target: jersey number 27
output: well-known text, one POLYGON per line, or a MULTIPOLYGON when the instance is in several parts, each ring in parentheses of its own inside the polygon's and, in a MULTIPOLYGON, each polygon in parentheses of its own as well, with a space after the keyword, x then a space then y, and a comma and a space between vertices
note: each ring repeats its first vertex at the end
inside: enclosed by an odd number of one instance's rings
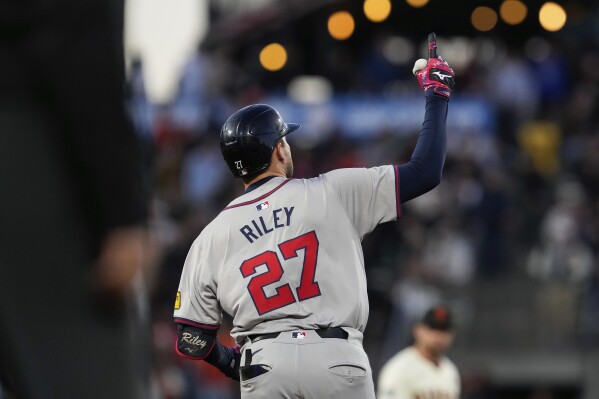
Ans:
MULTIPOLYGON (((268 298, 264 291, 264 287, 278 281, 282 278, 284 271, 277 253, 273 251, 267 251, 243 262, 240 269, 244 278, 254 275, 258 267, 262 265, 266 266, 267 271, 251 278, 248 284, 248 290, 259 314, 261 315, 296 302, 290 284, 285 284, 276 288, 276 293, 268 298)), ((300 283, 296 290, 298 300, 301 301, 321 295, 318 283, 314 281, 318 255, 319 243, 315 232, 312 231, 277 245, 285 261, 297 257, 299 250, 304 249, 304 257, 300 283)))

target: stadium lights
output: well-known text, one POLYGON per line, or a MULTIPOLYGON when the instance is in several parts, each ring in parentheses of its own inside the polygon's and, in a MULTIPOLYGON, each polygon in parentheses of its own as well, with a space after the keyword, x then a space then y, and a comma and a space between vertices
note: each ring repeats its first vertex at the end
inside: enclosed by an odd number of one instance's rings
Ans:
POLYGON ((365 16, 372 22, 381 22, 387 19, 390 14, 391 10, 391 4, 390 0, 366 0, 364 3, 363 8, 365 16))
POLYGON ((329 17, 328 22, 328 30, 330 35, 337 40, 345 40, 349 38, 353 33, 355 26, 354 19, 350 13, 346 11, 339 11, 334 13, 329 17))
POLYGON ((428 4, 429 0, 406 0, 407 4, 415 8, 419 8, 423 7, 428 4))
POLYGON ((497 14, 494 10, 488 7, 484 6, 479 6, 472 11, 471 17, 471 21, 473 26, 478 30, 482 32, 487 32, 494 28, 496 24, 498 19, 497 14))
POLYGON ((287 53, 285 49, 281 44, 277 43, 271 43, 264 47, 261 51, 259 55, 260 62, 263 67, 267 70, 272 71, 277 71, 283 68, 287 61, 287 53))
POLYGON ((301 104, 312 105, 319 105, 330 101, 333 95, 333 85, 327 78, 320 76, 314 76, 302 75, 294 78, 288 85, 287 91, 290 98, 295 101, 301 104))
POLYGON ((556 3, 552 2, 547 2, 540 8, 539 15, 539 21, 542 27, 546 30, 552 32, 558 31, 563 28, 566 22, 567 18, 566 12, 562 6, 556 3))
POLYGON ((516 25, 521 23, 526 17, 527 13, 527 9, 526 5, 522 2, 518 0, 505 0, 500 7, 500 15, 504 22, 510 25, 516 25))
POLYGON ((387 60, 393 64, 400 65, 408 64, 409 62, 413 61, 415 50, 414 46, 411 41, 403 37, 395 36, 391 36, 386 38, 385 37, 382 47, 382 53, 387 60))
POLYGON ((540 63, 546 60, 550 56, 552 51, 552 47, 550 43, 545 39, 541 37, 536 36, 527 40, 524 45, 524 54, 530 59, 535 62, 540 63))

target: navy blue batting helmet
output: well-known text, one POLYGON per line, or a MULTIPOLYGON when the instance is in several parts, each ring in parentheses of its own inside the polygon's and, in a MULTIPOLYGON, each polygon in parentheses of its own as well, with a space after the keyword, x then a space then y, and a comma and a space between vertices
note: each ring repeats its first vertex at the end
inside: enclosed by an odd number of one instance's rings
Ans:
POLYGON ((300 124, 290 123, 285 123, 279 113, 271 106, 264 104, 256 104, 242 108, 229 117, 221 129, 220 138, 221 151, 228 166, 235 177, 250 177, 268 168, 271 162, 272 152, 278 140, 299 128, 300 124))

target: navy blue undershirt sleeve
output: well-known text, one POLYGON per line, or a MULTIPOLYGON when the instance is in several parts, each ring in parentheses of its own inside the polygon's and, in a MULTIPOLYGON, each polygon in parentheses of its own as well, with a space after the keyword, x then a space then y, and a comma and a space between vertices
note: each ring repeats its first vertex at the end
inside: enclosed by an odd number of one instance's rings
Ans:
POLYGON ((204 360, 216 367, 228 377, 239 380, 239 367, 240 357, 233 347, 226 347, 217 340, 213 349, 204 360))
POLYGON ((433 189, 440 183, 446 150, 446 120, 448 108, 448 99, 434 94, 432 90, 426 90, 426 108, 424 120, 415 148, 409 161, 398 166, 400 199, 402 203, 406 202, 433 189))

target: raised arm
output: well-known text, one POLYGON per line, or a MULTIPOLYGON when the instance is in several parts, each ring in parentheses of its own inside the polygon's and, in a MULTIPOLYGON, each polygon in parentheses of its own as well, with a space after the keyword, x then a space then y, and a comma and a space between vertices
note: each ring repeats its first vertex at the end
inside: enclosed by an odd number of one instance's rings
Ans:
POLYGON ((419 84, 425 92, 426 100, 426 108, 424 120, 416 145, 410 160, 406 163, 398 166, 400 179, 400 198, 402 203, 428 192, 440 183, 445 158, 446 146, 446 120, 449 100, 454 84, 454 72, 444 60, 437 54, 436 35, 432 32, 429 36, 429 60, 420 59, 416 61, 413 72, 417 79, 419 84))

